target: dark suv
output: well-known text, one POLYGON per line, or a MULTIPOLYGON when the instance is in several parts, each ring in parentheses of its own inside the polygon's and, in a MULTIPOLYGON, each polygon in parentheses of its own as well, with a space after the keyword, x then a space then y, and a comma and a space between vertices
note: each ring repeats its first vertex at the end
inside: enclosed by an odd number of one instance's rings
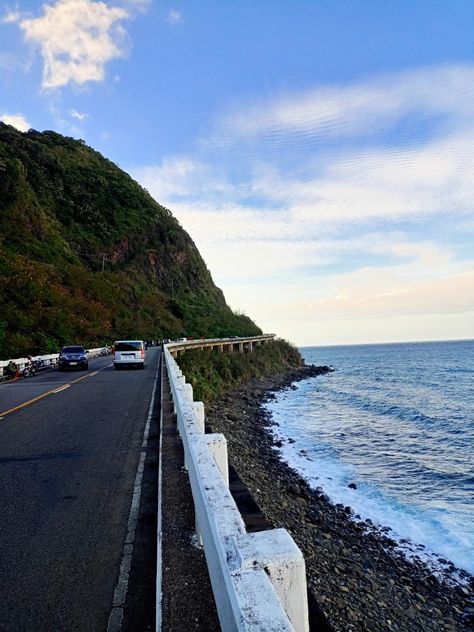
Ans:
POLYGON ((63 370, 67 368, 75 368, 87 370, 89 365, 88 364, 87 352, 83 346, 65 346, 60 351, 58 363, 58 369, 63 370))

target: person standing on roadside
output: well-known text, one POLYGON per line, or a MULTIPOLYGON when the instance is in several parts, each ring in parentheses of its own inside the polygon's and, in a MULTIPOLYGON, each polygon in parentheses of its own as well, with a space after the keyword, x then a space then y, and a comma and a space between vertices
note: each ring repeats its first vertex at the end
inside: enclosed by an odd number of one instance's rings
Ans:
POLYGON ((10 360, 10 361, 7 366, 6 371, 7 376, 12 380, 20 378, 19 377, 19 372, 18 365, 13 361, 15 360, 10 360))

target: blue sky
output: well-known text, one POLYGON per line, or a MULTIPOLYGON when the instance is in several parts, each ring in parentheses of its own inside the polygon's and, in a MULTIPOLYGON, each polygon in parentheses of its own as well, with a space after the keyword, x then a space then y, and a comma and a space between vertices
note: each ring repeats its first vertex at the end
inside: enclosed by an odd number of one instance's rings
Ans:
POLYGON ((264 328, 301 345, 467 338, 474 337, 474 3, 470 1, 246 0, 232 1, 85 0, 8 1, 0 15, 0 118, 22 129, 52 129, 84 140, 133 175, 161 203, 168 207, 190 233, 231 306, 248 314, 264 328))

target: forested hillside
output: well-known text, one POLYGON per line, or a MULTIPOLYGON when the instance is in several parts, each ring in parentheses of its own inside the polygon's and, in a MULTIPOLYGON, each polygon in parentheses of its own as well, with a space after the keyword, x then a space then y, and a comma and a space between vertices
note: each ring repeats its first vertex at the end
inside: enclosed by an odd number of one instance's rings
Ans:
POLYGON ((79 141, 49 131, 41 133, 31 130, 24 134, 0 122, 0 359, 28 353, 55 351, 63 344, 75 342, 90 346, 103 344, 117 337, 172 338, 183 335, 192 337, 260 334, 260 330, 249 318, 234 313, 227 305, 221 290, 214 285, 210 274, 193 241, 167 209, 158 204, 148 193, 113 163, 79 141))

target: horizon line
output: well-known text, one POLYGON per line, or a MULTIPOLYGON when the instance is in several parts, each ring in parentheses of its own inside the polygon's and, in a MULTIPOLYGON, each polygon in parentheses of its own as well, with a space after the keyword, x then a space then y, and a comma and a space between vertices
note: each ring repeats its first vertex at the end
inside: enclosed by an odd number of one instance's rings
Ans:
POLYGON ((442 343, 451 342, 474 342, 474 338, 454 338, 452 339, 440 339, 396 341, 374 342, 362 342, 340 343, 309 344, 297 344, 296 346, 300 348, 321 347, 332 347, 355 346, 391 345, 412 344, 442 343))

